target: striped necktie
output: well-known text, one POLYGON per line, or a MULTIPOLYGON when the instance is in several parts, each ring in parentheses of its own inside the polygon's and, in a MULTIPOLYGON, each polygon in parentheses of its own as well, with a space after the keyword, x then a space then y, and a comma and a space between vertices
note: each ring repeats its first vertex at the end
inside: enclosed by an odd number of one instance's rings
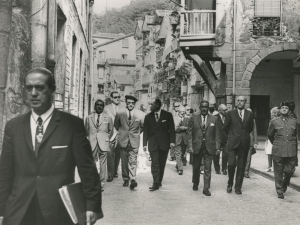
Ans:
POLYGON ((96 126, 97 126, 98 129, 99 125, 100 114, 98 114, 96 126))
POLYGON ((37 122, 36 132, 35 139, 35 155, 37 158, 38 152, 38 150, 43 138, 43 121, 41 117, 38 117, 37 122))

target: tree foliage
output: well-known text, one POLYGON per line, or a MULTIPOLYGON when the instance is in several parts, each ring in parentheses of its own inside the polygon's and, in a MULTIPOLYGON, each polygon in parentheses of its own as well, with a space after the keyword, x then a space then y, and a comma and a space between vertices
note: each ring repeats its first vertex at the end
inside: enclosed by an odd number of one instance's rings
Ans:
POLYGON ((137 20, 142 19, 146 15, 153 15, 155 12, 155 10, 171 10, 175 9, 176 5, 168 0, 132 0, 130 4, 119 9, 114 8, 107 10, 107 12, 103 14, 96 14, 94 17, 94 22, 93 26, 95 34, 101 32, 108 33, 120 33, 129 34, 135 31, 136 24, 137 20))

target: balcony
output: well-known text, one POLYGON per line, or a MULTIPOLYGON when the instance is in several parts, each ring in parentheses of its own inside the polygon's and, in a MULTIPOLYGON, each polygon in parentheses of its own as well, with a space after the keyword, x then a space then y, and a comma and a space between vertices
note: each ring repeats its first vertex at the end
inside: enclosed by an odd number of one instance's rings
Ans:
POLYGON ((145 57, 144 60, 144 66, 146 67, 150 67, 155 65, 155 61, 153 56, 150 51, 145 57))
POLYGON ((142 58, 138 57, 140 58, 136 61, 136 65, 135 68, 138 69, 142 67, 143 67, 143 62, 142 58))
POLYGON ((216 24, 216 10, 195 10, 191 11, 181 11, 180 36, 180 47, 201 46, 215 46, 216 24))

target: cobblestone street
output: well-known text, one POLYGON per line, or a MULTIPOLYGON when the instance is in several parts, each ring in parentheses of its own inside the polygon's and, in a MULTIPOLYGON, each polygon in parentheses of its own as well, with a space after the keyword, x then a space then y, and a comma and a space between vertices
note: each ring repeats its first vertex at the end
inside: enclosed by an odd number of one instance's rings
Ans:
POLYGON ((212 196, 208 198, 202 194, 203 182, 202 176, 198 191, 192 191, 192 165, 187 165, 184 169, 184 174, 180 177, 175 170, 175 163, 168 161, 167 163, 163 185, 158 191, 151 192, 147 189, 152 184, 152 179, 150 171, 138 174, 138 187, 133 191, 122 186, 123 182, 121 177, 114 179, 112 183, 107 183, 103 195, 103 204, 104 218, 96 225, 105 224, 250 224, 278 224, 282 223, 287 224, 300 224, 300 218, 299 212, 300 204, 300 197, 299 192, 289 188, 285 195, 285 200, 278 199, 273 182, 257 174, 251 173, 251 178, 244 180, 243 190, 243 195, 230 194, 226 193, 227 176, 215 174, 213 167, 211 190, 212 196))

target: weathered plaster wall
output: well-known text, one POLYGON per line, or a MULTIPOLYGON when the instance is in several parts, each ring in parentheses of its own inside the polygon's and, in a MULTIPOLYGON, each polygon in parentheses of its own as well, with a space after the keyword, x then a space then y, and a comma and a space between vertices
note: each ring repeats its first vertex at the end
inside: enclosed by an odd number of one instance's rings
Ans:
MULTIPOLYGON (((250 91, 250 82, 253 72, 260 61, 270 54, 276 52, 288 50, 300 50, 299 30, 300 6, 300 1, 290 0, 283 0, 283 8, 282 25, 284 31, 282 36, 274 36, 252 37, 252 21, 254 17, 254 0, 237 0, 236 41, 236 69, 235 73, 236 79, 236 95, 246 95, 249 99, 250 91)), ((215 52, 222 60, 226 65, 226 89, 227 101, 229 108, 231 108, 233 89, 233 7, 233 0, 225 0, 223 1, 218 1, 217 7, 222 9, 219 13, 217 33, 217 43, 220 47, 215 47, 215 52)))

